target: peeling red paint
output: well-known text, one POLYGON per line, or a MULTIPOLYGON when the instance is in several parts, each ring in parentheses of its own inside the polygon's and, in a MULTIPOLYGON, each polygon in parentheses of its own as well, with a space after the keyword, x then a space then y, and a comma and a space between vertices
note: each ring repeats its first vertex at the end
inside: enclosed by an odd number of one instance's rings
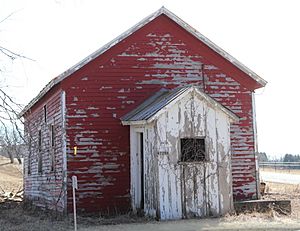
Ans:
MULTIPOLYGON (((160 15, 128 37, 79 69, 61 82, 61 87, 66 93, 67 186, 67 195, 71 194, 71 175, 78 175, 78 192, 77 205, 80 211, 94 212, 99 211, 110 213, 130 210, 129 127, 122 126, 119 118, 130 111, 161 88, 172 88, 188 84, 195 84, 201 87, 204 92, 231 110, 242 119, 231 127, 233 191, 236 199, 246 199, 255 198, 257 194, 255 159, 254 155, 255 145, 253 125, 252 92, 257 84, 243 72, 222 57, 166 16, 160 15), (74 157, 73 150, 74 145, 78 148, 78 154, 74 157)), ((72 199, 68 196, 68 210, 72 211, 72 199)), ((35 106, 32 110, 32 115, 39 112, 40 106, 35 106)), ((34 179, 28 178, 26 187, 30 187, 34 179)), ((27 116, 27 120, 33 117, 27 116)))

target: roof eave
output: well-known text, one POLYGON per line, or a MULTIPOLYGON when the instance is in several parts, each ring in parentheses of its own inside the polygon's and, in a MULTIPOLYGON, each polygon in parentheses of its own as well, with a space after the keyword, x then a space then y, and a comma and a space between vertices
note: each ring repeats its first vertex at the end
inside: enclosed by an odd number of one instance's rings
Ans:
POLYGON ((263 87, 267 84, 267 81, 262 78, 243 64, 224 50, 218 46, 191 26, 176 15, 167 9, 163 7, 160 9, 161 11, 175 22, 184 28, 190 33, 209 47, 213 50, 231 63, 250 77, 257 82, 263 87))
POLYGON ((54 78, 39 92, 37 96, 30 101, 18 115, 18 118, 20 118, 24 116, 39 100, 55 86, 60 83, 60 81, 56 81, 56 78, 54 78))
POLYGON ((129 126, 134 125, 143 125, 147 123, 147 120, 133 121, 127 120, 129 121, 121 121, 122 125, 131 125, 129 126))
POLYGON ((123 33, 91 54, 61 74, 50 81, 39 93, 36 97, 32 99, 28 105, 26 105, 19 115, 20 118, 35 104, 54 86, 75 72, 108 50, 112 47, 120 42, 151 21, 163 13, 165 8, 163 7, 157 11, 153 13, 123 33))

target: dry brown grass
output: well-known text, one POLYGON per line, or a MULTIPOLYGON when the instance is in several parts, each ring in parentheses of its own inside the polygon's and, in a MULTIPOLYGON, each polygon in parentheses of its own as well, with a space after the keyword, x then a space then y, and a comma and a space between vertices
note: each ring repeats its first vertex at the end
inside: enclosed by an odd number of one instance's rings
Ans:
POLYGON ((262 198, 267 199, 274 199, 272 200, 286 199, 291 200, 292 212, 291 217, 294 218, 299 219, 300 217, 300 185, 290 184, 274 183, 270 182, 266 182, 266 195, 262 198))
MULTIPOLYGON (((32 231, 49 230, 58 230, 56 231, 72 230, 73 226, 73 217, 41 210, 33 206, 27 204, 11 201, 4 202, 1 198, 2 190, 6 192, 18 192, 23 186, 23 182, 22 169, 20 165, 16 163, 10 165, 10 161, 8 158, 0 156, 0 230, 3 231, 28 230, 32 231)), ((131 214, 126 214, 124 215, 120 215, 116 217, 105 218, 101 215, 97 216, 82 217, 78 216, 78 224, 83 227, 90 226, 113 224, 144 222, 149 220, 144 218, 135 216, 131 214)))
MULTIPOLYGON (((51 230, 64 231, 73 229, 73 220, 72 216, 63 216, 60 214, 55 214, 40 210, 34 207, 29 206, 25 207, 22 203, 13 202, 0 203, 0 230, 3 231, 30 230, 30 231, 51 230)), ((293 219, 300 219, 300 185, 294 185, 274 183, 267 182, 265 199, 290 199, 292 203, 292 214, 289 216, 282 216, 271 210, 265 214, 257 213, 234 215, 229 215, 220 220, 231 223, 247 222, 249 221, 258 223, 262 221, 272 222, 277 221, 293 219)), ((22 174, 20 171, 20 166, 17 164, 9 164, 9 160, 0 156, 0 186, 7 191, 16 191, 23 185, 22 178, 22 174)), ((112 218, 104 218, 103 216, 83 217, 78 217, 78 224, 80 228, 87 229, 93 229, 98 230, 98 227, 109 224, 142 223, 148 222, 148 219, 132 216, 131 214, 127 214, 112 218)))
MULTIPOLYGON (((242 214, 237 215, 233 214, 225 216, 224 219, 227 222, 234 222, 232 223, 241 222, 255 222, 259 223, 264 222, 281 223, 285 223, 287 228, 294 222, 299 220, 300 216, 300 185, 284 184, 278 183, 266 182, 266 194, 261 198, 268 200, 291 200, 291 209, 292 211, 290 215, 282 215, 271 209, 264 213, 254 212, 249 213, 246 211, 242 214)), ((280 230, 279 228, 274 230, 280 230)))
MULTIPOLYGON (((0 203, 0 231, 13 231, 22 230, 39 231, 43 230, 48 231, 52 230, 58 231, 73 230, 73 215, 71 214, 67 216, 59 213, 54 213, 50 211, 44 211, 40 209, 33 206, 28 205, 24 205, 24 203, 10 202, 6 202, 4 203, 0 203)), ((113 225, 135 223, 142 223, 149 222, 150 220, 142 217, 138 217, 128 213, 129 214, 120 215, 113 217, 106 218, 100 215, 86 216, 77 216, 77 223, 79 228, 95 227, 105 225, 113 225)))
POLYGON ((41 211, 37 210, 34 208, 28 208, 24 209, 22 203, 12 202, 7 202, 0 204, 0 231, 8 231, 27 230, 34 231, 43 230, 48 231, 52 230, 63 231, 72 229, 72 224, 70 219, 52 215, 48 213, 41 211))
MULTIPOLYGON (((37 211, 33 209, 23 209, 22 203, 10 201, 8 201, 1 203, 1 197, 0 199, 0 230, 3 231, 28 230, 70 230, 70 226, 68 220, 54 219, 54 217, 49 217, 46 213, 42 213, 37 211)), ((2 156, 0 156, 0 194, 4 192, 8 193, 12 192, 14 193, 18 191, 23 188, 23 184, 22 165, 17 164, 17 161, 13 164, 10 163, 10 159, 2 156)))

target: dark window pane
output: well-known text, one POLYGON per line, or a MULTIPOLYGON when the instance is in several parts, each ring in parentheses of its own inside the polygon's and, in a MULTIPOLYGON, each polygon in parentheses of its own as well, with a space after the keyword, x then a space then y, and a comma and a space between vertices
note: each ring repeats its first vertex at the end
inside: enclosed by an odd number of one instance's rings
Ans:
POLYGON ((193 138, 184 138, 182 139, 181 140, 181 161, 184 162, 204 161, 206 159, 205 150, 205 139, 193 138))

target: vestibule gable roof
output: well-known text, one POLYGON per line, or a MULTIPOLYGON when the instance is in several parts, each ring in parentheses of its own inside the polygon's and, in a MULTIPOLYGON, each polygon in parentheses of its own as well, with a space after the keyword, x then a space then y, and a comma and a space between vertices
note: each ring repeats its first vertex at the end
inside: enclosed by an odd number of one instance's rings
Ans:
POLYGON ((214 51, 224 58, 243 72, 251 79, 256 83, 257 88, 265 86, 267 82, 236 59, 226 52, 203 35, 185 22, 180 18, 170 11, 164 7, 161 7, 160 9, 147 17, 119 36, 96 51, 87 57, 64 72, 50 81, 39 93, 22 111, 19 115, 21 117, 33 106, 48 92, 55 86, 72 74, 84 66, 88 63, 95 59, 108 50, 150 22, 162 14, 165 15, 198 39, 214 51))
POLYGON ((154 94, 154 95, 147 99, 141 104, 131 111, 122 117, 121 120, 123 125, 133 125, 149 123, 154 120, 169 107, 170 107, 180 100, 188 94, 194 92, 202 99, 211 107, 221 111, 228 116, 231 120, 235 122, 239 120, 238 116, 228 109, 203 92, 196 86, 184 86, 186 87, 181 87, 170 90, 162 89, 154 94))

